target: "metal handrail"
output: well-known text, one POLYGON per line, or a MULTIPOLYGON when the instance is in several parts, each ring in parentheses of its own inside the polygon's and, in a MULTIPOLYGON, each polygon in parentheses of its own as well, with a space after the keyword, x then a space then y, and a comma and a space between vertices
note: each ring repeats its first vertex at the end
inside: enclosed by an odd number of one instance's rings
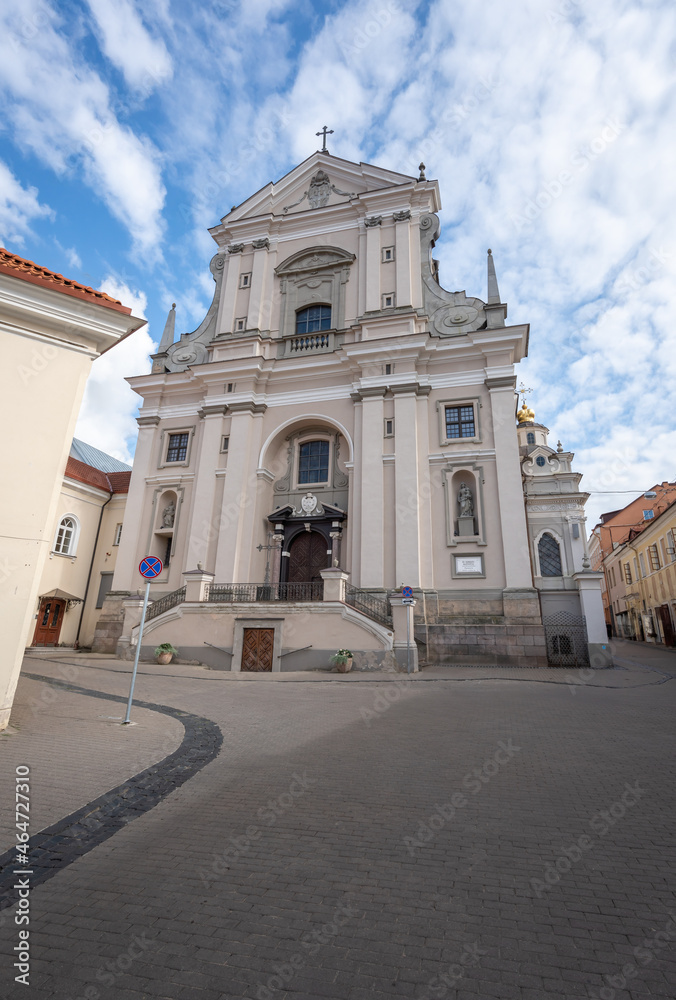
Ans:
POLYGON ((178 605, 185 602, 186 589, 185 586, 151 603, 146 613, 146 621, 150 620, 178 605))
POLYGON ((219 584, 212 584, 208 586, 206 600, 210 602, 237 603, 263 603, 279 601, 288 602, 306 602, 323 600, 323 580, 308 582, 262 583, 239 584, 235 583, 219 584))
POLYGON ((393 622, 388 601, 377 597, 370 592, 347 585, 345 589, 345 602, 359 611, 381 624, 391 627, 393 622))

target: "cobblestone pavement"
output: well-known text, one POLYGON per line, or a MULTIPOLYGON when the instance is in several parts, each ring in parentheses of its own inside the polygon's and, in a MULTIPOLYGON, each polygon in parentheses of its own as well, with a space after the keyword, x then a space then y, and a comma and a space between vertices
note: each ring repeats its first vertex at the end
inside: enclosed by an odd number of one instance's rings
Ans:
MULTIPOLYGON (((179 721, 144 709, 135 710, 132 726, 120 726, 125 714, 125 706, 93 699, 67 691, 52 688, 22 676, 12 712, 10 729, 0 735, 0 804, 0 855, 15 843, 14 817, 6 805, 14 795, 16 765, 28 765, 32 772, 31 830, 36 832, 76 810, 103 792, 165 757, 176 749, 183 738, 183 727, 179 721)), ((81 678, 81 671, 62 670, 63 680, 81 678)), ((43 662, 32 660, 30 666, 40 669, 43 662)))
MULTIPOLYGON (((21 993, 10 964, 19 933, 7 909, 2 930, 5 995, 96 1000, 222 1000, 245 997, 267 1000, 362 1000, 387 997, 522 1000, 592 996, 601 1000, 676 996, 676 902, 669 869, 673 824, 673 720, 676 656, 619 643, 620 667, 567 680, 560 670, 486 676, 453 668, 438 676, 332 679, 331 683, 235 683, 200 667, 146 667, 137 684, 138 699, 166 704, 213 719, 224 731, 222 754, 165 800, 31 893, 31 986, 21 993)), ((123 695, 129 686, 128 664, 94 658, 84 663, 76 681, 80 686, 123 695)), ((27 662, 25 669, 58 677, 59 662, 27 662)), ((56 755, 44 765, 58 786, 62 764, 56 755)), ((106 752, 90 746, 93 771, 106 752)), ((107 703, 98 702, 94 711, 108 714, 107 703)))

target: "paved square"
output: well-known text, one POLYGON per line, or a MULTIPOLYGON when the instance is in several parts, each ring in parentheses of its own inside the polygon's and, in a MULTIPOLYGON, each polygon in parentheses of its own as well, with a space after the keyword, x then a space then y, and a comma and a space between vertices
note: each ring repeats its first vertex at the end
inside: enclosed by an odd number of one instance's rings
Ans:
MULTIPOLYGON (((28 990, 12 983, 11 955, 17 936, 11 910, 3 910, 3 995, 98 1000, 265 998, 360 1000, 387 997, 528 1000, 553 997, 675 997, 676 902, 669 869, 673 858, 673 717, 676 683, 663 672, 635 671, 633 686, 612 686, 611 672, 599 672, 575 685, 545 678, 476 678, 362 680, 358 683, 237 683, 198 668, 152 670, 139 677, 137 697, 206 716, 219 724, 225 737, 221 754, 175 793, 31 893, 31 984, 28 990)), ((78 685, 124 695, 129 682, 124 668, 104 663, 80 670, 78 685)), ((24 669, 46 673, 55 667, 32 662, 24 669)))

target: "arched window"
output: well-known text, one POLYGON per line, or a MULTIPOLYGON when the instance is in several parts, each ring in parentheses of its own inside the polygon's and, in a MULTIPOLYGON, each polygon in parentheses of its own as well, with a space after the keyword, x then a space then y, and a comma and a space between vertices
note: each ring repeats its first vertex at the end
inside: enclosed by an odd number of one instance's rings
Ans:
POLYGON ((77 519, 72 515, 65 515, 61 520, 58 526, 53 551, 56 553, 64 555, 74 555, 76 550, 79 525, 77 519))
POLYGON ((562 576, 562 568, 559 544, 551 534, 545 532, 540 539, 538 545, 538 553, 540 568, 540 575, 544 577, 551 577, 562 576))
POLYGON ((329 474, 329 442, 325 440, 315 440, 301 444, 299 450, 299 461, 298 480, 299 484, 315 484, 328 482, 329 474))
POLYGON ((528 432, 527 435, 527 444, 532 445, 536 444, 535 443, 535 436, 533 432, 528 432))
POLYGON ((306 334, 331 329, 331 307, 324 305, 308 307, 297 312, 296 317, 296 334, 306 334))

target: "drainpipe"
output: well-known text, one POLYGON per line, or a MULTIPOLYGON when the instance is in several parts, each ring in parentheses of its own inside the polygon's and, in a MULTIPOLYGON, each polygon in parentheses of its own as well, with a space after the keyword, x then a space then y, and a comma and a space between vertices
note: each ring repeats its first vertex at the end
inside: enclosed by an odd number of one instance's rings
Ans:
POLYGON ((101 506, 100 514, 93 551, 88 573, 77 632, 74 645, 75 650, 79 648, 79 638, 81 630, 85 608, 91 580, 96 553, 104 510, 115 494, 111 491, 108 500, 101 506))

